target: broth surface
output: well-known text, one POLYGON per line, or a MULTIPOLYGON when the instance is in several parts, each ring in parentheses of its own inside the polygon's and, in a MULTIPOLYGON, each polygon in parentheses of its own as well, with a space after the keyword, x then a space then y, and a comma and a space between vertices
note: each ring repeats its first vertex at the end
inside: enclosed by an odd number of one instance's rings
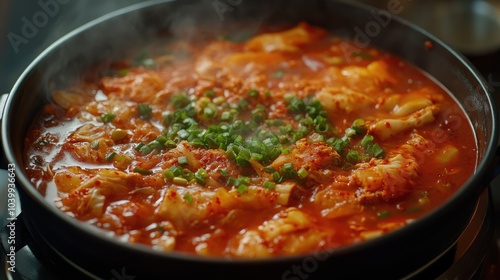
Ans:
POLYGON ((205 256, 236 258, 260 258, 307 253, 322 249, 331 249, 375 238, 405 225, 443 203, 473 174, 476 164, 476 143, 469 121, 455 101, 437 84, 406 61, 375 48, 358 48, 350 42, 330 36, 324 29, 301 22, 295 27, 281 31, 256 35, 243 42, 235 42, 228 38, 219 38, 201 42, 173 39, 149 46, 125 59, 115 62, 104 72, 94 71, 72 87, 54 91, 52 95, 54 103, 46 105, 26 137, 25 158, 32 184, 62 211, 126 242, 146 244, 157 250, 187 252, 205 256))

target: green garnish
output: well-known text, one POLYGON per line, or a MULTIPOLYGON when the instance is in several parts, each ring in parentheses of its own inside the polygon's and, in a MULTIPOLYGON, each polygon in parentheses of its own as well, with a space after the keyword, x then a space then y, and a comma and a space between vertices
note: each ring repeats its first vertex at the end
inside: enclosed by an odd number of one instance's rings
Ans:
POLYGON ((372 155, 376 158, 382 158, 385 154, 385 153, 382 149, 378 144, 374 144, 369 150, 372 155))
POLYGON ((115 152, 111 152, 107 154, 105 158, 107 162, 108 161, 111 161, 114 157, 116 154, 115 152))
POLYGON ((300 179, 305 179, 309 174, 309 172, 303 167, 297 171, 297 174, 300 179))
POLYGON ((374 137, 371 135, 365 135, 363 139, 362 139, 360 143, 362 147, 368 148, 368 147, 373 145, 374 137))
POLYGON ((198 169, 194 176, 195 176, 195 179, 199 184, 204 185, 206 181, 206 178, 209 176, 206 170, 202 168, 198 169))
POLYGON ((219 171, 223 177, 229 177, 230 175, 228 170, 226 169, 220 169, 219 171))
POLYGON ((192 203, 193 199, 190 193, 185 193, 185 195, 183 196, 185 200, 189 203, 192 203))
POLYGON ((144 169, 139 167, 135 167, 132 171, 143 175, 150 175, 154 173, 150 170, 144 169))
POLYGON ((178 164, 181 165, 186 165, 188 164, 188 160, 186 156, 180 156, 182 157, 178 157, 178 164))
POLYGON ((109 123, 113 121, 116 117, 116 115, 112 113, 104 113, 106 114, 102 114, 100 120, 104 123, 109 123))
POLYGON ((355 150, 351 150, 347 153, 346 158, 346 160, 351 163, 357 163, 359 158, 360 158, 359 152, 355 150))
POLYGON ((254 98, 258 96, 259 95, 259 91, 255 89, 251 89, 253 90, 250 90, 248 94, 249 94, 249 96, 254 98))
POLYGON ((181 108, 186 106, 191 102, 188 96, 183 92, 176 94, 171 96, 170 103, 175 109, 181 108))
POLYGON ((247 186, 244 184, 242 184, 238 186, 237 189, 238 193, 240 194, 244 194, 247 190, 247 186))
POLYGON ((147 120, 151 118, 152 113, 152 109, 149 105, 145 104, 139 104, 138 107, 138 111, 141 119, 147 120))
POLYGON ((354 120, 351 126, 351 129, 353 129, 357 135, 363 134, 365 131, 365 121, 362 119, 358 119, 354 120))
POLYGON ((215 93, 213 90, 209 90, 205 91, 204 95, 207 97, 213 98, 213 96, 214 98, 216 94, 215 93))
POLYGON ((271 190, 273 190, 276 184, 273 182, 269 181, 265 180, 267 181, 264 181, 263 186, 265 188, 271 190))

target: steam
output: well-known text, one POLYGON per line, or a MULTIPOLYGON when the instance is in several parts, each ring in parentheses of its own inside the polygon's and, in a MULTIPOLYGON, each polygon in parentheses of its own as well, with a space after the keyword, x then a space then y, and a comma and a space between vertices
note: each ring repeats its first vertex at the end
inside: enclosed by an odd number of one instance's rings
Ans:
MULTIPOLYGON (((186 0, 170 1, 166 0, 156 1, 79 1, 65 0, 67 4, 59 7, 60 16, 55 17, 51 20, 56 20, 50 33, 57 36, 72 28, 78 28, 80 24, 105 13, 119 8, 126 7, 120 12, 115 12, 105 16, 106 20, 77 33, 73 33, 73 37, 61 43, 48 53, 37 67, 36 75, 38 89, 33 90, 44 92, 48 102, 53 102, 49 96, 51 92, 70 86, 80 78, 91 65, 98 64, 108 64, 117 59, 123 57, 125 51, 147 46, 151 39, 165 33, 175 37, 190 41, 206 38, 215 38, 226 35, 243 37, 240 34, 254 35, 267 26, 290 27, 303 20, 313 23, 331 22, 322 1, 284 0, 275 1, 253 0, 186 0)), ((54 37, 49 36, 46 41, 54 41, 54 37)), ((63 0, 40 0, 54 2, 63 0)))
MULTIPOLYGON (((85 22, 102 14, 106 11, 112 11, 122 7, 126 10, 124 14, 106 15, 107 20, 87 29, 77 33, 73 33, 73 37, 61 43, 42 60, 40 65, 43 75, 39 84, 45 86, 39 90, 48 94, 53 91, 69 86, 82 76, 89 66, 96 63, 109 63, 122 56, 124 51, 147 46, 150 39, 156 37, 160 31, 165 31, 173 37, 181 38, 188 41, 208 37, 215 38, 222 35, 242 33, 255 34, 268 20, 275 9, 267 6, 274 6, 265 2, 256 4, 256 1, 245 0, 155 1, 139 1, 106 1, 97 3, 86 1, 72 1, 65 5, 59 7, 60 16, 52 19, 56 20, 50 33, 55 35, 47 37, 47 41, 54 41, 55 37, 72 28, 78 28, 81 22, 85 22), (129 7, 123 3, 136 4, 129 7)), ((49 102, 54 102, 48 97, 49 102)))

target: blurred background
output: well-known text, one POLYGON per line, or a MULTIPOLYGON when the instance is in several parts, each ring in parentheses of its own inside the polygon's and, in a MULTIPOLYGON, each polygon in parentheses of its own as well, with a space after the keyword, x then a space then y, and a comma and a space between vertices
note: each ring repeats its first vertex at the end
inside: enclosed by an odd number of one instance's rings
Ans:
POLYGON ((136 3, 144 2, 144 0, 87 0, 83 1, 73 0, 0 0, 0 93, 8 93, 22 72, 36 56, 52 43, 64 35, 78 27, 94 19, 117 9, 136 3))
POLYGON ((500 89, 500 0, 385 0, 355 0, 383 10, 390 9, 390 5, 400 5, 400 11, 397 15, 411 22, 428 31, 465 55, 483 74, 493 88, 500 89))

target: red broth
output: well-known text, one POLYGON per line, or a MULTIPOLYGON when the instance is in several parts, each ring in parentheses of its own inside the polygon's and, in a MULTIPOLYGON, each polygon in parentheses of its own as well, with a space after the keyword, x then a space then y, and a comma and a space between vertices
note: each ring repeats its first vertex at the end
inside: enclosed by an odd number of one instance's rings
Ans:
POLYGON ((63 212, 125 242, 142 243, 162 251, 181 251, 206 256, 237 258, 259 258, 306 253, 321 249, 331 249, 375 238, 406 225, 444 202, 473 174, 477 162, 475 139, 467 117, 450 95, 431 79, 406 61, 375 48, 358 48, 351 43, 331 36, 323 29, 300 22, 296 27, 278 32, 259 34, 242 43, 218 38, 201 44, 179 39, 148 47, 127 59, 115 62, 106 73, 52 93, 54 103, 45 106, 26 137, 25 158, 32 184, 63 212))

